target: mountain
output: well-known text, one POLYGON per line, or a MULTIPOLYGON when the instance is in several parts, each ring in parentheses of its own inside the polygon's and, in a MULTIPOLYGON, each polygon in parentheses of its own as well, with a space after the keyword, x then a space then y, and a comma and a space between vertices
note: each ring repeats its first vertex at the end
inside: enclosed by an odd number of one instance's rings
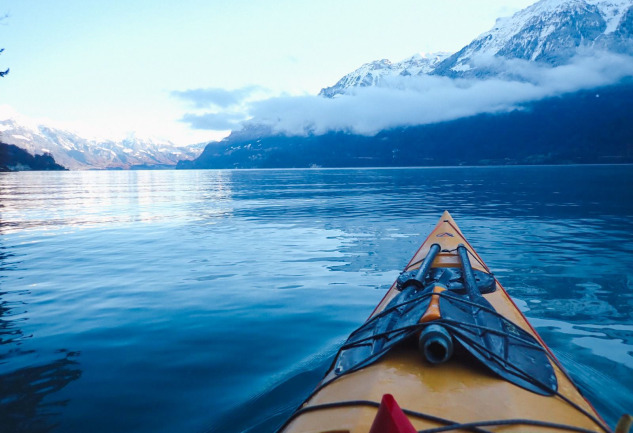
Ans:
POLYGON ((38 171, 61 170, 66 170, 65 168, 56 163, 53 157, 49 154, 37 155, 33 155, 14 145, 4 143, 0 142, 0 172, 7 171, 38 171))
POLYGON ((327 110, 314 111, 305 99, 281 112, 290 119, 281 125, 282 115, 262 113, 260 125, 254 120, 222 141, 208 144, 203 153, 194 161, 181 161, 176 168, 244 168, 409 166, 510 164, 633 163, 633 0, 542 0, 508 18, 499 19, 494 27, 456 53, 413 57, 397 64, 385 59, 368 63, 320 92, 318 107, 328 98, 327 110), (362 135, 348 122, 377 122, 390 116, 399 119, 372 136, 362 135), (360 91, 369 86, 383 87, 380 92, 360 91), (359 118, 340 119, 349 113, 359 113, 359 118), (404 82, 421 83, 422 92, 404 82), (538 77, 532 82, 526 82, 528 76, 538 77), (427 104, 428 97, 440 103, 427 104))
POLYGON ((379 167, 517 164, 622 163, 633 163, 633 123, 629 120, 633 109, 633 80, 615 85, 573 93, 529 103, 516 110, 499 114, 482 114, 446 122, 383 131, 373 137, 334 132, 321 135, 299 136, 271 135, 260 129, 247 129, 216 143, 210 143, 197 160, 180 162, 177 168, 289 168, 326 167, 379 167))
POLYGON ((430 73, 435 69, 437 65, 450 56, 450 53, 441 52, 430 54, 417 54, 400 62, 393 63, 387 59, 380 60, 364 64, 361 67, 340 79, 334 86, 323 88, 318 95, 328 97, 333 97, 337 95, 346 93, 348 89, 358 87, 379 86, 385 84, 385 80, 395 76, 404 76, 418 75, 422 73, 430 73))
POLYGON ((471 43, 452 55, 442 53, 419 58, 420 69, 407 68, 407 62, 417 64, 415 57, 399 63, 392 63, 385 59, 365 64, 342 78, 333 86, 321 89, 320 95, 327 97, 348 93, 357 87, 388 85, 391 77, 426 74, 458 78, 471 78, 506 77, 513 74, 494 60, 511 60, 518 59, 553 66, 565 65, 577 54, 597 49, 633 55, 633 0, 542 0, 508 17, 499 19, 491 30, 474 39, 471 43))
POLYGON ((480 77, 505 72, 497 70, 489 65, 490 60, 496 58, 525 60, 553 66, 566 65, 576 54, 593 49, 599 49, 621 53, 633 54, 633 41, 630 34, 633 29, 633 0, 542 0, 508 18, 498 19, 493 29, 481 35, 465 47, 442 62, 433 70, 432 74, 454 77, 480 77))
POLYGON ((205 145, 201 144, 185 147, 179 147, 168 141, 145 139, 132 136, 120 141, 101 140, 92 140, 84 138, 72 132, 45 125, 32 125, 12 119, 0 120, 0 138, 6 143, 15 145, 33 154, 50 154, 62 165, 72 170, 95 169, 164 168, 173 168, 179 160, 193 159, 199 155, 205 145))

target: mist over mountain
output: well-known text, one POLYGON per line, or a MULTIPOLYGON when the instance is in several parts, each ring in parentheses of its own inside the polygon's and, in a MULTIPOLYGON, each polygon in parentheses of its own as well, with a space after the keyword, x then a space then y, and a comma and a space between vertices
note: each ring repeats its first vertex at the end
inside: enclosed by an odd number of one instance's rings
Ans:
POLYGON ((633 3, 629 0, 542 0, 510 17, 498 20, 494 28, 478 37, 472 42, 437 66, 433 72, 435 74, 454 77, 484 77, 490 74, 503 75, 507 71, 495 69, 488 64, 488 60, 495 57, 526 60, 548 65, 559 66, 567 64, 579 53, 590 53, 594 51, 606 51, 629 55, 633 54, 633 41, 630 36, 633 14, 633 3))
POLYGON ((319 96, 332 97, 338 95, 347 93, 347 89, 359 87, 367 87, 388 85, 388 81, 397 76, 405 77, 432 73, 439 64, 450 56, 450 53, 440 52, 442 53, 424 54, 417 54, 400 62, 393 63, 387 59, 379 60, 364 64, 356 70, 340 79, 334 86, 324 88, 319 92, 319 96))
POLYGON ((168 141, 147 139, 130 136, 120 141, 87 139, 72 132, 50 126, 12 118, 0 120, 0 138, 3 142, 15 145, 34 155, 49 154, 53 156, 56 162, 71 170, 94 169, 170 168, 174 167, 179 160, 186 160, 193 159, 200 154, 205 145, 201 144, 184 147, 179 147, 168 141))
POLYGON ((334 86, 322 89, 320 94, 329 97, 352 93, 355 88, 371 86, 393 86, 394 77, 412 75, 433 75, 454 78, 503 78, 530 81, 529 77, 517 75, 517 63, 511 60, 524 60, 539 66, 560 66, 573 63, 573 59, 578 56, 590 57, 596 52, 606 52, 633 55, 633 2, 629 0, 542 0, 509 17, 498 19, 493 29, 477 37, 469 44, 454 54, 440 53, 431 54, 394 63, 384 60, 367 64, 340 79, 334 86), (412 68, 411 64, 420 65, 418 69, 412 68))
MULTIPOLYGON (((441 53, 414 57, 394 63, 384 59, 368 63, 343 77, 333 86, 323 88, 318 96, 286 96, 251 102, 249 107, 250 121, 235 124, 234 132, 221 142, 210 143, 199 158, 190 163, 182 162, 178 167, 266 167, 434 165, 447 164, 604 162, 608 160, 618 162, 629 161, 631 107, 622 95, 631 96, 631 78, 633 74, 633 0, 542 0, 508 18, 499 19, 494 27, 454 54, 441 53), (460 152, 452 157, 444 154, 443 142, 454 144, 445 147, 460 152), (465 141, 462 145, 457 143, 457 136, 465 141)), ((188 117, 191 125, 213 124, 219 113, 188 117)))
POLYGON ((181 161, 177 168, 290 168, 313 167, 380 167, 537 164, 602 163, 633 163, 633 123, 629 120, 633 109, 633 80, 619 84, 545 99, 527 104, 514 111, 497 114, 480 114, 445 122, 384 130, 373 136, 334 132, 318 135, 301 136, 271 135, 264 129, 247 129, 221 142, 209 144, 198 159, 191 161, 181 161))

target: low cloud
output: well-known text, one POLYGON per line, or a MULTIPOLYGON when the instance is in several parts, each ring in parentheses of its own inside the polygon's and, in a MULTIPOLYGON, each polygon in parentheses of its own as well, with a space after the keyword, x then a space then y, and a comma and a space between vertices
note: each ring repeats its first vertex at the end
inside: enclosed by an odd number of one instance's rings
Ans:
POLYGON ((248 86, 237 89, 229 90, 219 88, 192 89, 183 91, 173 91, 171 95, 192 103, 195 108, 208 108, 212 107, 223 108, 240 105, 249 99, 254 94, 265 90, 259 86, 248 86))
POLYGON ((497 113, 513 110, 528 102, 579 90, 611 84, 633 75, 633 57, 606 53, 595 53, 591 55, 580 55, 564 66, 550 67, 518 59, 483 58, 475 59, 477 67, 498 72, 500 78, 478 79, 452 79, 440 76, 394 77, 380 87, 355 88, 347 95, 343 95, 330 99, 317 96, 282 96, 251 102, 245 106, 240 120, 236 114, 227 114, 223 122, 220 114, 186 115, 183 120, 196 128, 214 129, 218 126, 226 127, 235 122, 234 130, 239 122, 246 120, 250 123, 269 126, 275 132, 290 135, 322 134, 331 131, 341 131, 372 136, 382 130, 396 127, 420 125, 452 120, 482 113, 497 113))
POLYGON ((210 113, 198 114, 188 113, 183 116, 182 121, 189 124, 194 129, 223 131, 239 129, 242 122, 248 119, 244 114, 231 112, 225 113, 210 113))

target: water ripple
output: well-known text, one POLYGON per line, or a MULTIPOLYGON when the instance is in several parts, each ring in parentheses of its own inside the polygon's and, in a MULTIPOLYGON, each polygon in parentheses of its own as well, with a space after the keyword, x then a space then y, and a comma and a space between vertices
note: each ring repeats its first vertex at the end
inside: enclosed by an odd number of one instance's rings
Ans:
POLYGON ((445 209, 449 209, 485 261, 524 310, 585 392, 612 425, 621 411, 633 412, 633 354, 633 188, 632 166, 598 166, 594 167, 504 167, 405 169, 0 173, 0 402, 0 420, 10 419, 10 431, 170 432, 175 431, 273 431, 315 385, 339 345, 369 314, 445 209), (616 405, 604 392, 605 383, 618 400, 616 405))

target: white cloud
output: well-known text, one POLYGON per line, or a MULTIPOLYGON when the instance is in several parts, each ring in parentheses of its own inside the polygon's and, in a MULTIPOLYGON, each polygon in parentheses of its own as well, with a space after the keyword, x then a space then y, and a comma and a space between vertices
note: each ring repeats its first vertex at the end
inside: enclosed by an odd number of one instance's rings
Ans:
MULTIPOLYGON (((329 99, 317 96, 282 96, 252 102, 246 105, 242 117, 251 123, 267 125, 277 132, 289 135, 322 134, 332 130, 368 135, 390 128, 435 123, 483 113, 494 113, 512 110, 527 102, 578 90, 611 84, 633 74, 633 57, 606 53, 594 53, 590 55, 579 55, 566 65, 557 67, 547 67, 535 63, 516 59, 485 58, 475 59, 477 67, 502 72, 501 78, 479 79, 451 79, 439 76, 393 77, 380 87, 355 88, 351 94, 329 99)), ((219 125, 225 127, 240 120, 235 113, 228 113, 224 119, 220 114, 188 115, 183 120, 195 127, 214 129, 219 125)))
POLYGON ((265 91, 265 89, 259 86, 252 85, 237 89, 229 90, 221 88, 209 88, 191 89, 183 91, 173 91, 172 95, 190 102, 197 108, 206 108, 214 106, 221 108, 225 108, 242 104, 250 98, 256 93, 265 91))
POLYGON ((247 120, 245 114, 233 112, 222 112, 218 113, 210 113, 198 114, 188 113, 183 116, 182 121, 188 123, 194 129, 204 129, 220 131, 227 130, 238 129, 243 121, 247 120))

